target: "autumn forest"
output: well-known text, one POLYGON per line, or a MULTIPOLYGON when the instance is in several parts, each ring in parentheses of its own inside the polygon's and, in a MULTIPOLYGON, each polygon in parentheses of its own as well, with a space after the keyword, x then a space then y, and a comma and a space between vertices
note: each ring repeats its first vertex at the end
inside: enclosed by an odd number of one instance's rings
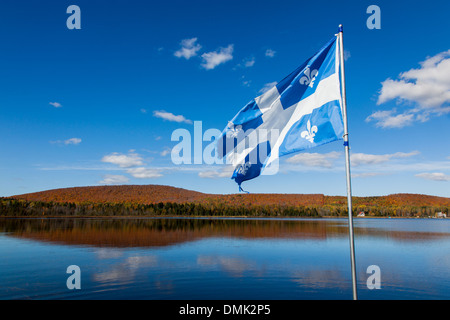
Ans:
MULTIPOLYGON (((124 185, 116 186, 81 187, 51 190, 14 196, 0 199, 0 216, 17 217, 29 216, 34 217, 84 217, 107 216, 187 216, 191 217, 212 216, 269 217, 334 217, 347 216, 348 212, 346 196, 327 196, 320 194, 237 194, 223 195, 207 194, 168 186, 150 185, 124 185)), ((450 207, 450 198, 439 197, 415 194, 395 194, 386 196, 370 197, 353 197, 353 215, 364 212, 365 216, 382 217, 434 217, 436 213, 441 212, 447 215, 450 207)))

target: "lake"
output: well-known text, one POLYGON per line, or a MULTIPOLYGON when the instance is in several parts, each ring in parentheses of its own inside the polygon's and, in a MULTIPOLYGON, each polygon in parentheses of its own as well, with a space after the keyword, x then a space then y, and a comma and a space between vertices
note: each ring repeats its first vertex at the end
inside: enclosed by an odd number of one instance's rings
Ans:
MULTIPOLYGON (((10 219, 0 218, 0 299, 196 299, 255 300, 352 299, 347 219, 317 219, 155 218, 80 218, 10 219), (81 289, 69 290, 65 282, 72 275, 65 272, 71 264, 80 267, 81 289)), ((359 299, 450 299, 450 219, 383 219, 355 218, 354 222, 356 259, 359 299), (381 288, 369 290, 366 280, 372 275, 366 271, 371 264, 379 267, 381 288)))

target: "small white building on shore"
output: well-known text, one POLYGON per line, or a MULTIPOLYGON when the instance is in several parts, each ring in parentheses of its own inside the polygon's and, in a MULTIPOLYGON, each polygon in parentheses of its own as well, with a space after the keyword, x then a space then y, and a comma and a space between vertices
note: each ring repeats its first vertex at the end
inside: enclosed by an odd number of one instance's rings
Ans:
POLYGON ((446 214, 441 212, 437 212, 435 216, 437 217, 435 218, 446 218, 446 214))

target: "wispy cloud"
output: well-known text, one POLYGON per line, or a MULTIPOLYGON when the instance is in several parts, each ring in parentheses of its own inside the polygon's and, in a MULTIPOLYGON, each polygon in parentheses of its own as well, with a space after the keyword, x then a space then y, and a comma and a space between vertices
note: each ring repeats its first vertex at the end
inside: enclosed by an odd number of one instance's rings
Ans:
MULTIPOLYGON (((81 165, 66 165, 48 166, 36 165, 38 168, 38 170, 49 171, 121 171, 127 173, 127 170, 137 166, 124 167, 116 166, 85 165, 79 164, 81 165)), ((157 171, 162 174, 167 173, 181 172, 192 173, 196 173, 204 171, 211 170, 211 165, 182 165, 184 166, 175 165, 173 166, 161 166, 143 167, 148 169, 157 171)), ((147 164, 142 163, 142 167, 147 164)), ((135 171, 136 174, 140 171, 135 171)))
POLYGON ((271 58, 273 58, 275 55, 276 53, 277 52, 271 49, 267 49, 265 52, 265 56, 271 58))
POLYGON ((78 138, 69 138, 71 139, 63 140, 50 141, 50 143, 55 144, 73 145, 77 145, 81 143, 82 141, 82 139, 78 138))
POLYGON ((114 185, 120 184, 124 184, 128 182, 129 180, 129 178, 125 176, 121 175, 114 175, 108 174, 103 176, 103 180, 99 181, 99 184, 114 185))
POLYGON ((216 51, 209 52, 202 54, 203 63, 200 65, 207 70, 209 70, 213 69, 219 65, 224 63, 233 59, 233 54, 234 46, 235 45, 231 44, 225 48, 221 47, 216 51))
POLYGON ((56 108, 59 108, 63 106, 59 103, 57 102, 50 102, 49 104, 56 108))
POLYGON ((365 178, 378 176, 382 175, 386 175, 386 173, 380 172, 365 172, 361 173, 353 173, 351 174, 352 178, 365 178))
POLYGON ((250 87, 252 81, 251 80, 247 80, 245 76, 243 76, 241 77, 242 83, 242 85, 246 87, 250 87))
POLYGON ((326 154, 312 153, 300 153, 286 160, 286 162, 293 164, 300 164, 304 166, 313 167, 331 168, 334 166, 334 162, 332 160, 339 158, 342 154, 338 152, 331 152, 326 154))
POLYGON ((227 166, 221 168, 217 170, 204 170, 198 173, 199 178, 205 178, 214 179, 218 178, 231 177, 232 174, 234 170, 234 166, 227 166))
POLYGON ((160 155, 164 157, 170 154, 171 154, 171 148, 167 148, 169 147, 165 148, 161 153, 160 151, 160 155))
POLYGON ((180 123, 184 122, 185 123, 192 124, 192 121, 188 119, 187 119, 182 115, 175 115, 172 113, 161 110, 162 111, 154 111, 153 114, 155 117, 163 119, 169 121, 180 123))
POLYGON ((111 154, 104 156, 101 161, 114 164, 118 166, 124 170, 128 174, 135 178, 141 179, 154 178, 162 177, 163 168, 150 168, 146 167, 142 157, 133 150, 129 150, 128 154, 120 154, 115 152, 111 154))
MULTIPOLYGON (((351 155, 352 176, 356 178, 363 178, 372 177, 380 175, 384 175, 395 174, 403 172, 410 172, 438 170, 450 170, 450 161, 414 162, 412 158, 416 155, 421 154, 417 151, 413 151, 408 153, 400 152, 389 154, 375 154, 355 153, 351 155)), ((311 153, 300 153, 286 160, 286 164, 279 168, 285 173, 293 171, 296 172, 308 172, 312 171, 323 172, 339 172, 344 171, 345 166, 342 160, 342 153, 336 152, 330 152, 325 154, 311 153)))
POLYGON ((265 84, 259 91, 260 94, 262 94, 266 92, 276 85, 277 85, 278 82, 274 81, 276 82, 270 82, 265 84))
POLYGON ((193 57, 197 55, 198 51, 203 47, 199 44, 195 42, 197 42, 197 38, 193 38, 189 39, 185 39, 181 41, 181 48, 173 54, 177 57, 180 58, 184 58, 188 60, 193 57))
POLYGON ((243 59, 241 63, 237 64, 237 67, 232 69, 235 70, 236 70, 236 68, 242 68, 246 68, 253 67, 256 61, 257 60, 253 57, 250 57, 243 59))
POLYGON ((346 62, 349 58, 350 60, 351 54, 349 50, 344 50, 344 59, 346 62))
POLYGON ((415 120, 415 114, 407 112, 402 114, 402 113, 398 114, 395 108, 391 110, 381 111, 374 112, 373 114, 366 118, 366 122, 376 121, 376 127, 387 128, 401 128, 407 126, 412 125, 415 120))
POLYGON ((355 153, 351 155, 351 165, 355 166, 364 165, 371 165, 383 163, 387 162, 394 158, 406 158, 414 156, 419 154, 421 152, 415 151, 408 153, 399 152, 391 154, 383 154, 379 155, 371 154, 359 153, 355 153))
POLYGON ((140 167, 136 167, 138 168, 131 168, 126 170, 127 174, 128 173, 135 178, 144 179, 151 178, 155 178, 162 177, 163 175, 159 170, 150 168, 140 167))
POLYGON ((436 172, 432 173, 423 173, 417 174, 414 176, 428 180, 437 181, 450 181, 450 175, 447 175, 441 172, 436 172))
POLYGON ((71 138, 66 140, 65 139, 64 144, 68 145, 72 144, 76 145, 81 143, 82 141, 82 139, 78 138, 71 138))
POLYGON ((127 154, 121 154, 119 153, 115 152, 105 156, 101 159, 102 162, 115 164, 122 168, 126 168, 143 165, 142 157, 139 155, 135 153, 131 152, 127 154))
POLYGON ((243 65, 246 69, 247 68, 254 66, 254 65, 256 61, 254 57, 249 57, 251 58, 247 58, 243 60, 243 65))
POLYGON ((396 101, 398 105, 403 105, 407 108, 399 113, 396 109, 385 111, 378 111, 367 117, 366 122, 374 121, 378 127, 387 128, 400 128, 418 122, 424 122, 429 120, 433 116, 438 116, 450 113, 450 49, 427 59, 420 63, 420 68, 407 71, 400 74, 398 80, 386 79, 383 83, 378 97, 377 106, 392 100, 396 101))

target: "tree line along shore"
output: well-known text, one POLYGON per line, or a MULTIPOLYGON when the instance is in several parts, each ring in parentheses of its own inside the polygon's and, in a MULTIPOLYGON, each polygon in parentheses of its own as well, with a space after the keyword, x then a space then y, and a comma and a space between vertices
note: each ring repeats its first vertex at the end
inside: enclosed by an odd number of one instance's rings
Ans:
MULTIPOLYGON (((141 217, 166 216, 199 217, 216 217, 343 217, 348 215, 347 203, 340 197, 330 197, 326 201, 299 204, 283 203, 260 204, 242 201, 223 201, 219 198, 206 198, 201 201, 184 202, 180 203, 176 202, 140 203, 128 201, 124 202, 73 202, 37 201, 13 198, 0 198, 0 216, 7 217, 114 217, 126 216, 141 217)), ((375 203, 377 201, 355 198, 352 213, 355 216, 362 212, 368 217, 418 217, 422 218, 435 217, 439 212, 448 216, 450 205, 446 204, 426 204, 422 205, 392 202, 386 203, 375 203)))

